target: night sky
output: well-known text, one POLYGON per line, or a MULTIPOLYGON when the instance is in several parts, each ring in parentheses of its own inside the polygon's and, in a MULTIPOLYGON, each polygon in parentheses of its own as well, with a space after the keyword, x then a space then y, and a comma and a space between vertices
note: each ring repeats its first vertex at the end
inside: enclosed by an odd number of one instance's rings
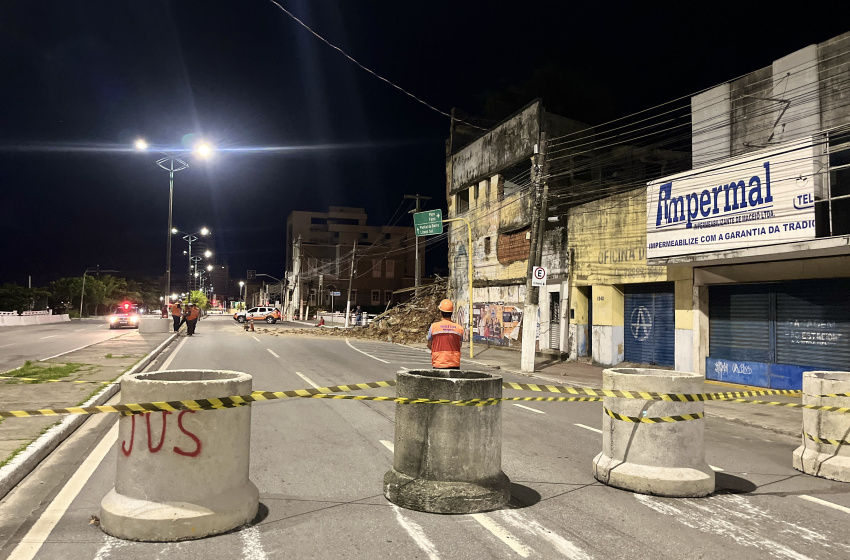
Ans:
MULTIPOLYGON (((202 138, 219 148, 213 159, 205 162, 187 154, 190 168, 175 174, 174 226, 189 232, 208 226, 214 233, 218 261, 230 263, 234 278, 249 268, 279 277, 285 272, 285 218, 292 210, 325 211, 329 205, 365 206, 371 225, 385 224, 413 204, 402 195, 418 193, 434 197, 425 208, 445 208, 445 144, 450 120, 370 75, 307 31, 268 0, 201 0, 125 2, 84 0, 74 2, 6 0, 0 4, 0 282, 41 285, 97 265, 136 279, 164 274, 169 175, 155 165, 156 152, 136 153, 131 144, 139 136, 162 151, 179 150, 202 138)), ((280 4, 364 65, 446 113, 454 107, 494 123, 539 96, 550 111, 593 125, 695 92, 771 64, 772 60, 846 31, 846 3, 798 4, 795 9, 746 7, 746 3, 490 2, 397 2, 355 0, 280 0, 280 4)), ((185 242, 175 236, 173 273, 179 272, 185 242)), ((442 264, 439 249, 429 253, 429 269, 442 264)), ((406 212, 397 225, 413 224, 406 212)))

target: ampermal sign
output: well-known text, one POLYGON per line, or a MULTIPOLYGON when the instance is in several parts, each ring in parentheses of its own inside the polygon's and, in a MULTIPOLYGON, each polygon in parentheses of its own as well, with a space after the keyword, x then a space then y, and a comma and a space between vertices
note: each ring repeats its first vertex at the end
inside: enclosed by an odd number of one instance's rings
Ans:
POLYGON ((809 240, 815 238, 814 215, 815 194, 820 195, 819 148, 811 138, 765 151, 754 153, 708 167, 689 171, 648 183, 647 195, 647 259, 661 258, 809 240))

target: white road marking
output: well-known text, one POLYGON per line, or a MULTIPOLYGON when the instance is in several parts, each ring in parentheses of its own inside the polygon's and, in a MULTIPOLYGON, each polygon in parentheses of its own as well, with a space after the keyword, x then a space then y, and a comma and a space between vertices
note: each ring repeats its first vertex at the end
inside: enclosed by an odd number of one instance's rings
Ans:
POLYGON ((103 544, 96 554, 93 560, 106 560, 113 557, 114 549, 121 548, 124 546, 129 545, 131 541, 127 541, 110 536, 111 535, 103 534, 103 544))
POLYGON ((187 341, 187 338, 184 338, 177 346, 173 352, 169 356, 162 365, 161 370, 167 370, 177 354, 183 346, 187 341))
POLYGON ((356 348, 350 343, 349 339, 346 339, 346 343, 349 347, 358 352, 383 363, 389 364, 390 362, 387 361, 376 357, 363 351, 356 348))
POLYGON ((714 471, 717 472, 724 472, 724 469, 711 465, 708 466, 714 471))
POLYGON ((320 386, 316 384, 311 380, 307 377, 301 373, 296 371, 295 373, 303 380, 313 387, 317 389, 321 387, 320 386))
POLYGON ((259 531, 256 527, 250 527, 240 531, 240 536, 242 543, 242 558, 245 560, 266 560, 267 556, 264 550, 259 531))
POLYGON ((513 403, 514 405, 515 406, 531 411, 542 414, 545 414, 545 412, 519 404, 513 403))
POLYGON ((807 495, 798 495, 798 498, 806 500, 815 503, 828 507, 850 514, 850 508, 843 506, 811 496, 807 495))
POLYGON ((517 510, 503 510, 497 514, 511 525, 520 530, 526 531, 527 533, 541 537, 550 543, 565 557, 575 560, 592 560, 592 557, 577 545, 571 541, 561 536, 537 522, 525 516, 517 510))
POLYGON ((267 351, 272 354, 275 358, 280 358, 280 356, 275 353, 275 352, 270 349, 267 348, 267 351))
POLYGON ((45 339, 52 338, 57 336, 59 335, 50 335, 48 336, 42 337, 39 339, 45 339))
POLYGON ((440 560, 436 548, 432 542, 426 536, 421 526, 411 520, 404 518, 401 508, 392 503, 392 507, 396 515, 397 522, 406 530, 408 534, 420 548, 428 556, 429 560, 440 560))
POLYGON ((99 443, 89 456, 84 461, 12 552, 8 560, 31 560, 39 551, 50 534, 106 455, 112 449, 117 438, 118 430, 117 422, 99 443))
POLYGON ((511 533, 496 523, 484 514, 471 514, 471 517, 474 519, 495 536, 522 557, 526 558, 534 551, 526 546, 521 542, 511 533))
POLYGON ((41 361, 45 361, 62 356, 66 354, 74 352, 105 341, 116 337, 121 336, 126 333, 120 333, 100 341, 91 343, 68 351, 64 352, 45 358, 38 360, 41 361))
MULTIPOLYGON (((745 547, 751 547, 774 557, 802 560, 810 558, 803 552, 798 552, 797 548, 803 551, 830 548, 832 557, 847 557, 850 553, 850 545, 845 544, 846 534, 827 534, 827 527, 819 527, 815 530, 780 518, 777 513, 758 507, 749 497, 733 494, 724 494, 701 498, 681 498, 673 500, 644 495, 634 494, 636 500, 659 513, 667 515, 684 525, 708 534, 712 534, 745 547), (788 544, 774 540, 765 535, 763 528, 769 526, 776 537, 785 540, 788 544)), ((800 517, 805 522, 811 518, 800 517)))
POLYGON ((380 442, 392 452, 394 453, 394 443, 391 442, 387 440, 379 440, 380 442))
POLYGON ((604 432, 600 429, 599 429, 582 424, 576 422, 575 426, 579 427, 595 432, 602 434, 604 432))
POLYGON ((257 342, 261 342, 260 341, 257 337, 252 335, 252 339, 253 337, 257 342))
POLYGON ((11 343, 9 344, 8 344, 0 346, 0 348, 7 347, 12 345, 16 343, 11 343))

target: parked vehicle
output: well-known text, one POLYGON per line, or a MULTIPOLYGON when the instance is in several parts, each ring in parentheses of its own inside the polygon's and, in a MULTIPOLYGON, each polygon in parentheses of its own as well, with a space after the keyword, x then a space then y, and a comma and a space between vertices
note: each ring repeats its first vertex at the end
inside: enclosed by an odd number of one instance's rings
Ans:
POLYGON ((236 312, 233 317, 237 322, 242 323, 252 317, 256 321, 263 320, 270 324, 274 324, 281 319, 280 313, 276 308, 270 307, 255 307, 250 309, 236 312))

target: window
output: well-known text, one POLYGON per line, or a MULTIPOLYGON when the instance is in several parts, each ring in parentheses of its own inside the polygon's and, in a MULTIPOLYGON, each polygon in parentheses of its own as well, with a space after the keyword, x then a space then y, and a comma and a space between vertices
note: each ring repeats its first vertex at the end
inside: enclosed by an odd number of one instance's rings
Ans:
POLYGON ((315 288, 310 290, 309 301, 309 305, 314 306, 316 305, 316 292, 315 288))
POLYGON ((507 264, 518 261, 528 260, 530 251, 530 239, 527 237, 531 229, 527 227, 523 229, 515 232, 502 234, 499 235, 497 246, 497 258, 501 264, 507 264))
POLYGON ((371 303, 372 305, 376 305, 380 304, 380 291, 378 290, 372 290, 371 293, 371 303))
POLYGON ((465 189, 456 193, 456 212, 458 213, 465 212, 469 210, 469 189, 465 189))
POLYGON ((484 238, 484 249, 485 255, 489 255, 491 251, 491 239, 489 236, 484 238))
POLYGON ((387 260, 386 263, 386 278, 394 278, 394 275, 395 261, 391 260, 387 260))
POLYGON ((477 200, 479 197, 479 186, 477 183, 474 187, 474 198, 477 202, 477 200))
POLYGON ((391 290, 386 290, 384 293, 384 303, 389 304, 392 300, 392 295, 393 295, 391 290))
POLYGON ((380 278, 381 276, 381 260, 379 259, 373 259, 372 262, 373 266, 372 267, 372 276, 375 278, 380 278))
POLYGON ((357 290, 353 289, 351 291, 351 296, 350 294, 352 308, 356 307, 357 297, 357 290))

